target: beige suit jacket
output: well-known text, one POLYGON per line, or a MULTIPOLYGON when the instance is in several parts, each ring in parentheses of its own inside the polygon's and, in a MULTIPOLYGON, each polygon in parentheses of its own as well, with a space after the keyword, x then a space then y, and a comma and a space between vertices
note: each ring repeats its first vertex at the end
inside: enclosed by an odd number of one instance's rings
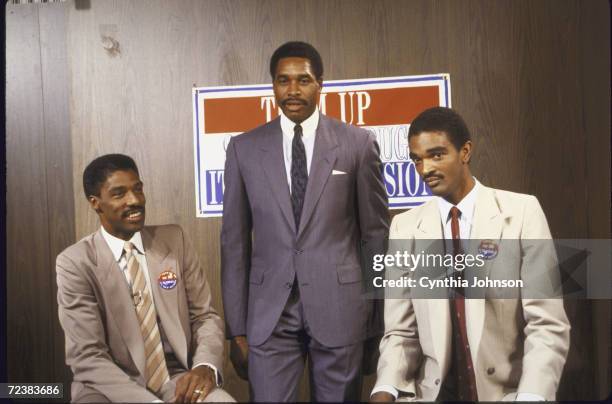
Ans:
MULTIPOLYGON (((521 392, 537 394, 548 400, 554 400, 569 347, 569 325, 561 299, 529 298, 497 299, 487 298, 466 300, 466 316, 479 400, 486 401, 506 400, 521 392)), ((385 333, 381 342, 376 386, 391 385, 398 389, 403 397, 413 400, 432 401, 436 399, 451 362, 451 323, 448 299, 411 299, 409 290, 405 299, 385 299, 385 333)), ((477 196, 470 239, 490 239, 498 242, 502 239, 523 240, 516 243, 523 250, 504 255, 501 246, 497 259, 504 261, 504 267, 524 278, 528 267, 546 269, 551 279, 559 276, 555 252, 551 242, 547 251, 526 247, 526 239, 550 239, 551 235, 542 209, 534 196, 492 189, 483 186, 477 196)), ((439 209, 435 200, 394 217, 390 233, 390 239, 405 239, 412 246, 420 240, 443 238, 439 209)), ((494 266, 486 270, 496 271, 494 266)))
MULTIPOLYGON (((160 398, 146 389, 144 345, 127 283, 100 230, 66 249, 57 257, 56 266, 58 290, 59 318, 65 333, 66 361, 73 371, 72 400, 77 401, 84 390, 96 390, 114 402, 151 402, 160 398)), ((206 276, 191 245, 186 241, 181 227, 174 225, 145 227, 141 232, 156 310, 169 343, 177 359, 185 371, 195 364, 204 362, 212 364, 221 372, 224 340, 222 321, 211 305, 211 292, 206 276), (177 285, 171 289, 162 289, 157 280, 163 271, 173 271, 178 277, 177 285)))

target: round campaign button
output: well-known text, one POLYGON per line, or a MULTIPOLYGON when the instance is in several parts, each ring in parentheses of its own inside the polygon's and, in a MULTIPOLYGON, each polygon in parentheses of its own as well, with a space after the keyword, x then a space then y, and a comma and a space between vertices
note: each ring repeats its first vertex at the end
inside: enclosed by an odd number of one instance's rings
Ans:
POLYGON ((175 287, 177 283, 177 277, 175 273, 171 271, 168 270, 161 273, 158 280, 159 280, 159 284, 161 288, 166 289, 171 289, 175 287))
POLYGON ((498 253, 498 245, 492 240, 482 240, 478 248, 478 250, 479 254, 483 256, 484 259, 489 260, 490 260, 496 257, 498 253))

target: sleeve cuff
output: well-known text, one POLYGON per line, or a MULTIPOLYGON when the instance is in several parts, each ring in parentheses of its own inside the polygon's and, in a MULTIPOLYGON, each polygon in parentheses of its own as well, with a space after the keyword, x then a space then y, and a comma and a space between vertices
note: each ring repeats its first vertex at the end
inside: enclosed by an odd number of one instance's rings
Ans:
POLYGON ((206 362, 196 364, 191 368, 194 369, 201 366, 206 366, 213 370, 213 371, 215 375, 215 381, 216 387, 221 387, 222 383, 221 377, 219 372, 215 366, 211 364, 206 362))
POLYGON ((381 392, 386 392, 390 394, 397 400, 397 399, 399 395, 399 391, 394 387, 390 385, 378 385, 380 386, 375 386, 372 391, 370 397, 376 393, 381 392))

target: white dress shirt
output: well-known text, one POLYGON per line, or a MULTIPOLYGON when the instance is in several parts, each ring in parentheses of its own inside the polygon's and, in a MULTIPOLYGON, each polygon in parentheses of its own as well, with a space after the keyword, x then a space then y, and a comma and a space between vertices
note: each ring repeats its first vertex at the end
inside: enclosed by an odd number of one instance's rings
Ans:
MULTIPOLYGON (((124 250, 125 240, 120 239, 112 235, 105 230, 102 226, 101 230, 103 237, 108 245, 118 265, 120 270, 123 274, 130 289, 131 290, 132 281, 129 272, 127 269, 127 261, 125 255, 123 254, 124 250)), ((136 232, 129 241, 135 246, 133 252, 145 277, 147 291, 151 297, 153 306, 155 307, 155 300, 152 292, 152 288, 149 271, 148 270, 142 238, 140 232, 136 232)), ((219 374, 215 366, 209 363, 198 363, 192 367, 192 369, 201 366, 207 366, 214 371, 217 387, 220 387, 221 382, 219 374)))
MULTIPOLYGON (((292 153, 292 145, 296 123, 292 121, 283 114, 281 112, 280 117, 280 123, 283 135, 283 150, 286 173, 290 192, 291 192, 291 175, 292 153)), ((305 120, 300 124, 302 128, 302 140, 304 144, 306 154, 307 166, 307 172, 310 173, 311 162, 312 160, 316 131, 319 121, 319 111, 317 107, 313 113, 305 120)))
MULTIPOLYGON (((441 222, 443 225, 443 235, 445 239, 452 239, 451 220, 450 210, 454 205, 460 210, 459 221, 460 238, 463 242, 469 240, 471 232, 473 221, 475 205, 478 193, 482 186, 476 178, 473 178, 475 183, 473 187, 463 199, 456 206, 440 197, 435 197, 439 208, 441 222)), ((396 400, 399 396, 399 392, 394 386, 388 385, 380 385, 373 389, 371 395, 383 391, 392 394, 396 400)), ((529 393, 518 393, 515 401, 545 401, 544 398, 538 395, 529 393)), ((468 336, 468 342, 470 346, 479 346, 478 337, 471 332, 471 328, 467 326, 468 336)), ((470 322, 470 312, 469 307, 473 303, 473 299, 465 299, 466 309, 466 322, 470 322)))

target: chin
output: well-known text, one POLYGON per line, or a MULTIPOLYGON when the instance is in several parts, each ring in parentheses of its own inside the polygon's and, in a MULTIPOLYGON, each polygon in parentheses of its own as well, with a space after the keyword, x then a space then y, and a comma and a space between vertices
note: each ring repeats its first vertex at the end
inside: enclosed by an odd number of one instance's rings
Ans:
POLYGON ((449 194, 446 189, 443 188, 439 186, 437 187, 435 187, 435 189, 430 188, 431 191, 434 196, 436 196, 444 198, 448 196, 449 194))

